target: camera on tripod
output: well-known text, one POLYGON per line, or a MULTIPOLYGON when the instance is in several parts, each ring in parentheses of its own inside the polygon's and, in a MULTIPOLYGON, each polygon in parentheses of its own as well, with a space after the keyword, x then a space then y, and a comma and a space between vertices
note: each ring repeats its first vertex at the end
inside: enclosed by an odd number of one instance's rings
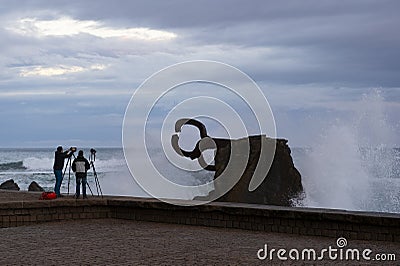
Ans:
POLYGON ((78 147, 70 147, 70 149, 69 149, 72 153, 76 152, 77 148, 78 147))
POLYGON ((95 161, 96 159, 96 153, 97 151, 95 149, 91 148, 90 151, 91 155, 90 153, 90 159, 88 160, 92 161, 95 161))

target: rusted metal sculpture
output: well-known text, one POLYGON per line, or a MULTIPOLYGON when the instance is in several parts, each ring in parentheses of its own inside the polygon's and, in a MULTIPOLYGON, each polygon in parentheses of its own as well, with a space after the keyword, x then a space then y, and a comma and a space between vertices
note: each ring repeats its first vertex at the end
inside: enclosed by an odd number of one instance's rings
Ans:
MULTIPOLYGON (((244 157, 248 158, 244 169, 236 169, 242 173, 239 180, 230 191, 217 200, 223 201, 290 206, 292 205, 292 200, 302 194, 303 190, 300 174, 294 166, 290 150, 285 139, 272 139, 262 135, 250 136, 246 138, 231 140, 233 139, 213 138, 208 135, 205 125, 194 119, 179 119, 175 125, 175 132, 179 133, 184 125, 189 125, 194 126, 199 129, 201 139, 197 143, 195 147, 192 151, 187 151, 180 148, 178 143, 179 139, 178 133, 173 135, 171 139, 171 143, 175 151, 182 156, 187 157, 193 160, 197 159, 200 165, 205 169, 211 171, 215 171, 214 181, 223 173, 232 157, 244 157), (206 163, 201 152, 208 149, 215 149, 214 165, 210 165, 206 163), (271 149, 275 146, 275 152, 272 163, 262 167, 266 164, 264 156, 262 156, 262 149, 271 149), (261 178, 253 189, 249 189, 254 178, 254 174, 262 168, 261 178), (249 144, 249 149, 242 149, 239 147, 244 147, 249 144), (233 147, 238 147, 234 153, 232 153, 233 147)), ((207 200, 207 197, 197 197, 198 200, 207 200)), ((219 189, 216 185, 215 190, 219 189)))

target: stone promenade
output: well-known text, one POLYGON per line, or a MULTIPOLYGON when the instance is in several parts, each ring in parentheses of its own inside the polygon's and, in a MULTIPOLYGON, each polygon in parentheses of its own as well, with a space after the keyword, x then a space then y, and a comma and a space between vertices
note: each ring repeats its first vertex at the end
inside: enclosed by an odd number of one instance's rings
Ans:
MULTIPOLYGON (((267 244, 269 250, 282 248, 287 250, 296 249, 301 250, 305 248, 321 251, 322 249, 337 248, 336 238, 273 233, 227 228, 219 228, 137 221, 106 218, 108 219, 90 219, 48 222, 0 229, 0 265, 320 265, 400 265, 400 243, 396 242, 349 240, 345 249, 357 249, 361 252, 365 249, 372 249, 370 257, 374 259, 376 254, 395 254, 397 260, 388 262, 359 260, 361 261, 329 260, 327 253, 323 261, 296 261, 292 260, 280 261, 275 253, 272 261, 268 260, 260 261, 257 257, 257 251, 267 244)), ((21 200, 28 201, 37 199, 37 194, 22 193, 6 194, 0 191, 0 202, 15 200, 21 200)), ((63 198, 72 201, 75 199, 63 198)))

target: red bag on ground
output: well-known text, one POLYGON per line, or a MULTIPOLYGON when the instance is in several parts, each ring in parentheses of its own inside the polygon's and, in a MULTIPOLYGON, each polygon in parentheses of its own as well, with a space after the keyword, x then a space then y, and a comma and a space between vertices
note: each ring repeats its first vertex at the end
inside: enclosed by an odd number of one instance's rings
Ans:
POLYGON ((47 200, 56 199, 57 197, 56 193, 54 192, 43 192, 41 195, 40 200, 47 200))

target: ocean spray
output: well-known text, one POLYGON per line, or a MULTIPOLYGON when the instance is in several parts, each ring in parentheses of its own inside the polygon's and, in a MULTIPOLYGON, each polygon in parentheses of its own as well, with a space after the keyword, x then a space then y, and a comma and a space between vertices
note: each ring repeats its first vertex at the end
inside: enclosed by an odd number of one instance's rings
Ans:
POLYGON ((306 154, 299 167, 301 173, 306 196, 301 204, 305 206, 371 211, 400 212, 400 179, 398 175, 398 165, 396 161, 398 155, 393 147, 394 131, 387 123, 384 105, 384 99, 378 89, 363 95, 362 99, 354 104, 354 111, 349 113, 347 119, 337 120, 329 126, 306 154))

